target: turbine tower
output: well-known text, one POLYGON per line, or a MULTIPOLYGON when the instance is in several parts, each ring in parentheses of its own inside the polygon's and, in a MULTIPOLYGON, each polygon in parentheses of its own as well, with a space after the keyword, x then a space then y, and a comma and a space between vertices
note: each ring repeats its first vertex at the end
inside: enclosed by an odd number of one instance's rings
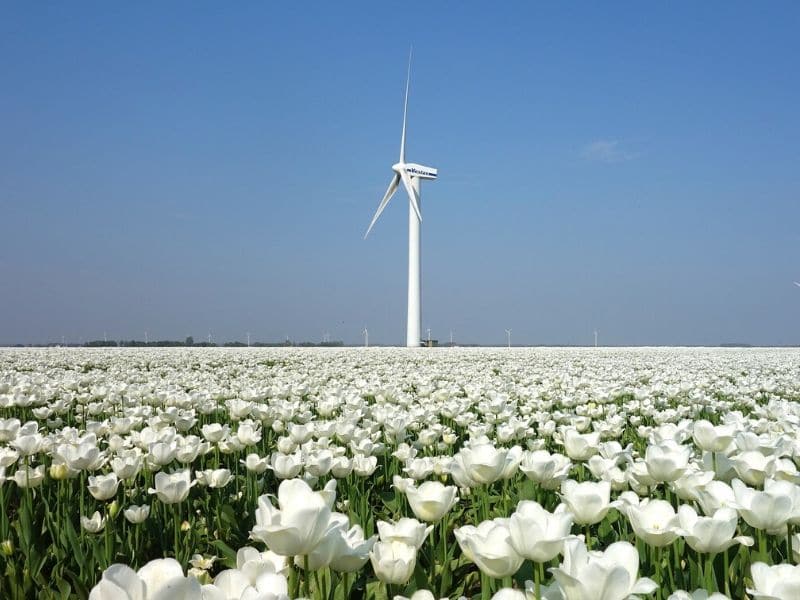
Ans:
POLYGON ((395 173, 381 202, 364 236, 366 238, 397 189, 401 180, 409 198, 408 283, 407 325, 406 347, 419 347, 421 343, 421 265, 420 245, 421 205, 420 186, 421 180, 436 180, 438 173, 437 169, 414 163, 406 163, 405 150, 407 119, 407 112, 411 67, 411 53, 409 59, 406 84, 399 161, 391 167, 395 173))

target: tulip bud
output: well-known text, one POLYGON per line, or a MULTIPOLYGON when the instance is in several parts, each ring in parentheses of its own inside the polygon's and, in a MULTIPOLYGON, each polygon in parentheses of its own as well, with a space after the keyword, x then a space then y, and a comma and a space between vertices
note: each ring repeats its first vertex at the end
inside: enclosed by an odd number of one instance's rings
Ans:
POLYGON ((192 567, 188 569, 187 575, 195 579, 202 585, 212 584, 212 579, 207 571, 199 568, 192 567))
POLYGON ((181 525, 181 531, 184 532, 189 531, 191 528, 191 526, 189 522, 187 521, 183 521, 181 525))
POLYGON ((10 557, 14 552, 14 545, 12 540, 8 539, 0 542, 0 552, 3 556, 10 557))
POLYGON ((108 508, 108 512, 109 516, 113 519, 118 513, 120 508, 118 503, 115 499, 109 506, 108 508))
POLYGON ((68 467, 66 463, 55 463, 50 466, 49 472, 52 479, 57 480, 63 480, 67 479, 69 471, 68 467))

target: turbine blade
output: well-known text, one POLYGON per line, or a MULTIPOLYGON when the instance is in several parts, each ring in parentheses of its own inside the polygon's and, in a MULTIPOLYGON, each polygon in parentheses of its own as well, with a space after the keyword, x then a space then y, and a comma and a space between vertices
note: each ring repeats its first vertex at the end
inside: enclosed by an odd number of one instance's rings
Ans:
POLYGON ((410 175, 403 168, 401 171, 402 180, 407 192, 413 208, 420 222, 422 221, 421 211, 419 205, 419 199, 412 183, 410 175))
POLYGON ((796 282, 792 282, 797 286, 800 287, 800 282, 794 281, 796 282))
POLYGON ((363 238, 366 239, 377 220, 396 191, 399 184, 400 176, 396 173, 391 181, 383 198, 363 238))
POLYGON ((404 106, 403 123, 401 139, 400 156, 399 161, 401 164, 405 162, 405 145, 406 133, 407 109, 409 90, 411 66, 412 51, 410 48, 405 94, 404 106))

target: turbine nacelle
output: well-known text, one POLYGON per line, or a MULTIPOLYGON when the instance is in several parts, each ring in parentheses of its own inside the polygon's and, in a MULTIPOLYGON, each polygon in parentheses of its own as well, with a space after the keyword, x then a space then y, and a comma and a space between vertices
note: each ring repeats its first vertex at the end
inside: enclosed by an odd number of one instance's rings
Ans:
POLYGON ((411 177, 418 177, 422 179, 433 180, 437 178, 438 174, 438 169, 414 163, 397 163, 392 166, 392 170, 401 175, 403 170, 411 177))

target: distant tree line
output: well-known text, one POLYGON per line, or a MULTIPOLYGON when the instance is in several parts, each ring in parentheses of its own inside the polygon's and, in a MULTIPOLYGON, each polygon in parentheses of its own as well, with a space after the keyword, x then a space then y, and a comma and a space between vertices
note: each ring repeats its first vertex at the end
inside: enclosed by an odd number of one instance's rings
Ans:
MULTIPOLYGON (((84 347, 217 347, 221 345, 214 342, 195 342, 191 335, 183 341, 173 340, 145 341, 137 340, 95 340, 79 344, 84 347)), ((294 342, 287 340, 280 342, 254 342, 249 345, 253 347, 341 347, 345 345, 342 341, 314 342, 294 342)), ((222 347, 247 347, 246 343, 239 341, 229 341, 221 344, 222 347)), ((47 344, 54 347, 59 344, 47 344)))

